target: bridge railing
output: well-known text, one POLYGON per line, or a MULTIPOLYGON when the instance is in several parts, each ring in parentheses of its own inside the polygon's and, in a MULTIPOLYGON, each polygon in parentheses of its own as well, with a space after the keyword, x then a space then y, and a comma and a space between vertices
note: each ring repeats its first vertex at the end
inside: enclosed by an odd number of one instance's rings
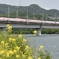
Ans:
POLYGON ((25 19, 16 18, 12 18, 0 17, 0 23, 3 22, 1 23, 8 22, 9 21, 15 23, 13 22, 18 23, 22 22, 25 23, 33 23, 36 24, 34 23, 39 24, 39 23, 46 24, 59 24, 59 22, 51 21, 38 20, 25 19))

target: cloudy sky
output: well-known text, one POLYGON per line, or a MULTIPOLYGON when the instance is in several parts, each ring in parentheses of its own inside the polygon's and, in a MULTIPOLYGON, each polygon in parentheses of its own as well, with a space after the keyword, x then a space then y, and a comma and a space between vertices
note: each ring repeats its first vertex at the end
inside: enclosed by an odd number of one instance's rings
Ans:
POLYGON ((31 4, 37 4, 41 7, 47 9, 58 9, 59 11, 59 0, 0 0, 0 3, 3 4, 15 5, 20 6, 18 5, 25 6, 29 6, 31 4))

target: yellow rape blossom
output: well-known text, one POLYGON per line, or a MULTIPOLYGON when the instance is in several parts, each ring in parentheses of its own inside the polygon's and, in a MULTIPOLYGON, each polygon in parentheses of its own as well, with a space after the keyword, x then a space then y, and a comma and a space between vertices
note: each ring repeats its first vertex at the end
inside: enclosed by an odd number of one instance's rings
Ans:
POLYGON ((12 29, 12 26, 9 26, 8 29, 12 29))
POLYGON ((8 24, 7 26, 8 32, 9 33, 13 32, 12 31, 12 26, 8 24))
POLYGON ((41 59, 39 56, 38 59, 41 59))
POLYGON ((41 50, 45 47, 41 45, 39 49, 40 50, 41 50))
POLYGON ((23 38, 23 42, 26 42, 28 40, 24 39, 23 38))
POLYGON ((7 28, 10 29, 12 29, 12 26, 9 24, 7 24, 7 28))
POLYGON ((5 46, 8 46, 8 43, 5 43, 5 46))
POLYGON ((13 51, 15 55, 17 52, 16 50, 13 51))
POLYGON ((27 56, 23 54, 22 53, 22 57, 25 58, 27 56))
POLYGON ((16 39, 14 38, 9 38, 9 42, 15 43, 16 39))
POLYGON ((6 51, 2 50, 0 51, 0 55, 4 54, 5 52, 6 51))
POLYGON ((29 59, 33 59, 30 55, 28 58, 29 59))
POLYGON ((10 54, 8 55, 13 55, 15 53, 11 50, 10 49, 8 53, 10 54))
POLYGON ((37 33, 37 31, 35 29, 33 33, 34 33, 35 36, 37 33))
POLYGON ((9 52, 6 52, 6 57, 10 57, 10 56, 9 52))
POLYGON ((1 57, 0 59, 2 59, 1 57))
POLYGON ((15 45, 16 39, 14 37, 12 40, 12 44, 13 42, 15 45))
POLYGON ((27 45, 25 48, 25 50, 27 50, 31 48, 27 45))
POLYGON ((5 48, 8 48, 8 43, 5 43, 5 48))
POLYGON ((7 24, 7 28, 8 27, 11 25, 7 24))
POLYGON ((12 42, 13 39, 11 38, 9 38, 9 42, 12 42))
POLYGON ((1 44, 4 44, 4 41, 1 41, 1 44))
POLYGON ((23 39, 23 43, 25 44, 27 40, 25 39, 23 39))
POLYGON ((17 59, 21 56, 18 55, 16 55, 16 57, 17 59))
POLYGON ((14 42, 17 40, 14 38, 11 40, 14 42))
POLYGON ((18 38, 22 38, 22 37, 21 33, 18 37, 18 38))
POLYGON ((18 52, 20 49, 20 47, 16 46, 15 48, 18 52))

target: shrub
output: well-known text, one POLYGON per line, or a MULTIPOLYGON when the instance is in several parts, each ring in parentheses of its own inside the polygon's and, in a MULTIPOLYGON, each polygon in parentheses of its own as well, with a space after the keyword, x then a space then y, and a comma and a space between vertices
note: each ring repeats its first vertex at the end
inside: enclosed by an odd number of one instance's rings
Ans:
MULTIPOLYGON (((9 27, 8 30, 8 32, 6 33, 0 32, 0 59, 52 59, 53 58, 49 55, 51 54, 49 53, 43 49, 44 47, 45 46, 40 46, 38 53, 38 57, 37 55, 35 56, 35 54, 33 48, 31 48, 29 44, 28 43, 28 42, 25 37, 22 36, 22 34, 16 35, 18 36, 12 35, 9 34, 12 32, 12 28, 9 24, 7 27, 9 27), (37 58, 36 57, 37 56, 37 58)), ((35 34, 38 32, 34 31, 34 35, 35 34)))

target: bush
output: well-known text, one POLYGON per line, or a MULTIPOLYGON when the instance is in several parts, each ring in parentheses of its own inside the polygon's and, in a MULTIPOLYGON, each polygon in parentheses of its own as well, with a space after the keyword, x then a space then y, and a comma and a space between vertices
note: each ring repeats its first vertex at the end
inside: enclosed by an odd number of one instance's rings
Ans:
MULTIPOLYGON (((6 33, 0 32, 0 59, 48 59, 52 59, 50 55, 50 53, 49 53, 43 49, 45 47, 41 46, 40 47, 38 53, 38 57, 37 55, 35 56, 35 54, 33 48, 29 47, 31 46, 29 45, 27 40, 25 40, 27 39, 23 37, 22 34, 16 35, 18 36, 12 35, 10 35, 10 34, 12 30, 11 31, 12 27, 9 25, 7 25, 11 27, 9 29, 8 27, 8 32, 6 33), (37 56, 37 58, 36 57, 37 56)), ((35 31, 34 30, 35 33, 34 34, 37 32, 35 31)))

